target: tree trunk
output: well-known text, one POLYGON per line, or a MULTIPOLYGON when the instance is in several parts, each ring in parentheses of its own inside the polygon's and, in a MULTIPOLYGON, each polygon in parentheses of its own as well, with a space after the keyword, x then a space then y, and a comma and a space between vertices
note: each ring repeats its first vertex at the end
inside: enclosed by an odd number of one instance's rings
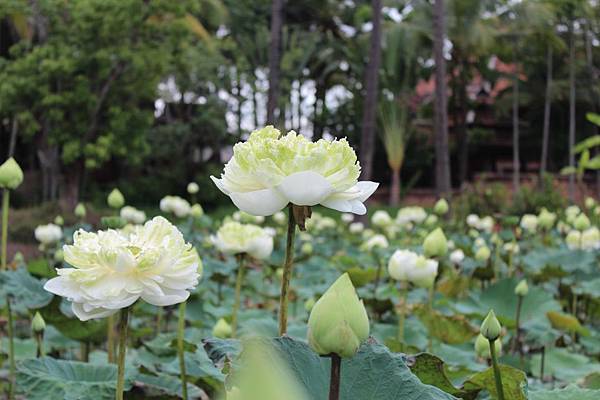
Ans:
MULTIPOLYGON (((575 95, 576 97, 575 88, 575 50, 573 21, 569 21, 569 128, 568 139, 569 161, 569 166, 574 167, 575 165, 575 156, 573 153, 573 149, 575 145, 575 131, 576 127, 575 122, 575 95)), ((573 203, 575 200, 575 175, 570 173, 569 178, 568 193, 570 202, 573 203)))
POLYGON ((545 93, 544 111, 543 130, 542 149, 540 167, 540 182, 542 182, 543 177, 547 170, 548 151, 549 143, 550 120, 551 108, 551 102, 553 74, 553 53, 551 45, 548 45, 547 54, 547 79, 545 93))
POLYGON ((360 159, 362 170, 362 180, 368 180, 372 179, 373 159, 375 151, 375 135, 376 113, 378 94, 378 75, 381 58, 381 0, 372 0, 373 22, 373 28, 371 34, 371 43, 369 53, 369 59, 365 77, 366 85, 365 83, 366 90, 362 122, 362 127, 360 149, 360 159))
POLYGON ((448 131, 446 75, 446 68, 444 56, 445 18, 445 13, 444 0, 435 0, 433 15, 433 23, 434 35, 433 46, 435 65, 435 98, 434 117, 435 139, 436 168, 435 172, 436 178, 436 192, 439 197, 443 197, 448 195, 451 189, 448 138, 448 131))
POLYGON ((400 170, 393 169, 391 177, 390 194, 390 206, 398 206, 400 198, 400 170))
POLYGON ((467 117, 467 96, 466 89, 467 81, 465 75, 465 63, 459 62, 459 71, 457 93, 454 95, 457 96, 457 114, 456 118, 459 153, 459 184, 461 185, 468 179, 468 140, 467 117))
POLYGON ((316 84, 316 92, 315 96, 316 98, 314 108, 313 133, 313 140, 317 140, 322 138, 325 121, 324 121, 326 110, 326 105, 325 101, 326 89, 325 84, 320 78, 316 84))
POLYGON ((271 19, 270 45, 269 52, 269 83, 267 107, 267 124, 276 124, 276 111, 278 102, 279 94, 280 66, 281 52, 281 42, 283 18, 282 10, 283 8, 283 0, 272 0, 271 19))
POLYGON ((520 136, 519 125, 519 70, 516 55, 516 39, 513 44, 513 58, 514 62, 513 85, 512 114, 513 136, 512 140, 513 142, 513 173, 512 177, 513 193, 513 197, 517 195, 520 187, 520 157, 519 140, 520 136))

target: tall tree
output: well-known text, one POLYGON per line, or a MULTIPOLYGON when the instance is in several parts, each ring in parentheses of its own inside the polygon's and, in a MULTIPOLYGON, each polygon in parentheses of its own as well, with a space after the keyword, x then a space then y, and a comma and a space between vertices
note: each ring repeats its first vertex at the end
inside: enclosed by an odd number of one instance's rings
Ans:
POLYGON ((435 65, 435 102, 434 117, 436 169, 435 168, 436 183, 436 191, 439 196, 448 195, 451 189, 449 152, 448 139, 448 130, 446 74, 446 65, 444 55, 445 21, 445 9, 444 0, 435 0, 433 11, 433 26, 434 30, 433 43, 433 49, 435 65))
MULTIPOLYGON (((547 48, 546 63, 547 72, 546 73, 546 83, 544 103, 543 132, 540 168, 540 178, 547 172, 547 167, 550 126, 551 102, 552 89, 553 71, 553 54, 552 45, 548 44, 547 48)), ((539 180, 542 182, 543 178, 539 180)))
POLYGON ((381 59, 381 0, 372 0, 372 21, 371 44, 369 54, 369 59, 365 76, 366 95, 365 96, 362 125, 360 152, 360 158, 362 169, 362 179, 367 180, 372 179, 373 160, 375 149, 375 133, 376 115, 378 92, 378 76, 381 59))
POLYGON ((279 96, 280 71, 281 55, 281 42, 283 19, 283 0, 272 0, 271 19, 270 45, 269 52, 269 83, 267 107, 267 123, 271 124, 275 124, 275 117, 279 96))

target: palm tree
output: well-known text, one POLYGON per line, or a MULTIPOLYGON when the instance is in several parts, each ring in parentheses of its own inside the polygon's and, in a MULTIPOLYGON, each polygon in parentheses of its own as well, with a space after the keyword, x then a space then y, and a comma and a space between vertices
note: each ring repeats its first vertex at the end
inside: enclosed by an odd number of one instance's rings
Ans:
POLYGON ((275 113, 277 106, 279 95, 280 63, 281 61, 281 34, 283 22, 283 0, 272 0, 271 27, 269 57, 269 85, 267 107, 267 123, 271 124, 275 123, 275 113))
POLYGON ((390 194, 389 205, 396 206, 399 204, 401 187, 400 182, 400 173, 404 160, 406 148, 406 144, 410 135, 408 120, 408 112, 407 107, 400 102, 400 101, 383 101, 381 108, 382 133, 382 137, 387 157, 388 164, 392 172, 390 186, 390 194))
POLYGON ((371 45, 369 53, 369 59, 365 79, 366 93, 363 113, 360 152, 360 157, 362 168, 362 179, 367 180, 372 178, 373 159, 375 148, 375 135, 376 111, 378 91, 378 77, 381 55, 381 0, 372 0, 373 24, 371 35, 371 45))
POLYGON ((447 110, 446 68, 444 54, 445 20, 445 11, 444 0, 435 0, 433 8, 433 26, 434 30, 433 41, 433 49, 435 64, 435 108, 434 113, 435 141, 436 168, 435 172, 436 180, 436 192, 439 197, 449 194, 451 187, 447 120, 448 122, 447 110))

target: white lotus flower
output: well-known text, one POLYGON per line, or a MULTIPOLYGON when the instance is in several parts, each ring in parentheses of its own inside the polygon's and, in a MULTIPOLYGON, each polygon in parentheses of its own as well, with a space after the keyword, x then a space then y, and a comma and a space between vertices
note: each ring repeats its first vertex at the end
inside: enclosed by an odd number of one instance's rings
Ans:
MULTIPOLYGON (((263 216, 257 216, 247 213, 243 211, 235 211, 232 215, 233 220, 243 223, 257 224, 261 224, 265 222, 265 217, 263 216)), ((285 217, 285 221, 287 221, 287 216, 286 218, 285 213, 283 213, 284 217, 285 217)))
POLYGON ((381 248, 383 249, 388 247, 389 243, 387 239, 384 235, 378 234, 376 234, 368 239, 361 247, 363 250, 370 251, 376 248, 381 248))
POLYGON ((388 272, 391 277, 396 280, 401 281, 405 281, 409 280, 409 271, 414 267, 419 256, 418 254, 409 250, 396 250, 391 257, 388 263, 388 272))
POLYGON ((383 210, 378 210, 372 215, 371 219, 371 223, 376 226, 380 228, 384 228, 392 224, 393 222, 392 218, 391 217, 387 211, 383 210))
POLYGON ((364 224, 361 222, 354 222, 349 225, 349 232, 354 234, 363 232, 364 230, 364 224))
POLYGON ((465 257, 464 253, 461 249, 457 249, 453 251, 452 251, 449 257, 452 263, 457 264, 461 264, 465 257))
POLYGON ((409 279, 414 285, 425 288, 429 288, 433 286, 436 277, 438 272, 438 261, 431 259, 426 258, 423 256, 419 256, 416 260, 414 266, 409 270, 407 274, 409 279))
POLYGON ((466 221, 467 225, 473 228, 478 228, 480 221, 480 219, 478 215, 474 214, 469 214, 466 219, 466 221))
POLYGON ((93 233, 78 230, 74 235, 74 244, 63 247, 65 261, 75 267, 57 269, 58 277, 51 279, 45 284, 44 289, 71 301, 74 314, 82 321, 109 316, 141 299, 156 306, 166 306, 184 302, 189 296, 189 291, 196 286, 201 275, 201 261, 196 251, 191 244, 186 243, 180 231, 163 217, 156 217, 141 226, 136 226, 130 234, 114 230, 100 231, 93 233))
POLYGON ((344 223, 348 223, 348 224, 354 221, 354 214, 350 213, 342 213, 341 215, 341 219, 344 223))
POLYGON ((568 248, 572 250, 581 248, 581 232, 577 230, 571 230, 567 235, 565 239, 568 248))
POLYGON ((189 215, 191 211, 191 207, 190 203, 186 200, 180 197, 176 196, 165 196, 160 202, 160 209, 165 213, 173 213, 176 217, 181 218, 185 217, 189 215))
POLYGON ((232 255, 246 253, 258 259, 265 259, 269 257, 273 250, 273 237, 264 229, 258 226, 249 224, 243 224, 233 221, 228 221, 218 230, 216 235, 212 237, 212 242, 221 252, 232 255))
POLYGON ((126 206, 120 209, 120 214, 121 218, 125 220, 126 222, 134 224, 142 224, 147 220, 146 215, 144 211, 138 210, 131 206, 126 206))
POLYGON ((58 242, 62 237, 62 230, 60 226, 51 223, 46 225, 41 225, 35 228, 34 233, 35 238, 42 244, 47 245, 58 242))
POLYGON ((531 233, 535 232, 537 228, 538 224, 538 218, 536 215, 530 214, 524 214, 521 219, 520 224, 521 228, 531 233))
POLYGON ((221 179, 210 176, 219 189, 228 196, 239 209, 254 215, 266 216, 272 215, 290 204, 302 206, 314 206, 318 204, 343 212, 350 212, 361 215, 366 213, 366 208, 363 203, 378 188, 378 183, 367 181, 356 181, 361 171, 355 152, 344 139, 331 141, 321 140, 313 142, 291 131, 284 136, 276 129, 271 126, 252 132, 247 142, 235 144, 233 157, 225 166, 221 179))
POLYGON ((273 219, 276 223, 280 225, 284 225, 287 224, 288 220, 288 218, 284 212, 280 211, 273 214, 273 219))
POLYGON ((520 252, 520 248, 518 244, 514 242, 508 242, 503 245, 503 249, 508 253, 516 254, 520 252))
POLYGON ((397 223, 403 226, 422 223, 427 217, 427 212, 421 207, 416 206, 407 207, 401 208, 398 212, 396 219, 397 223))
POLYGON ((199 185, 195 182, 190 182, 189 184, 188 182, 187 189, 186 187, 188 193, 191 194, 195 194, 199 192, 199 185))
POLYGON ((581 249, 586 250, 595 250, 600 249, 600 232, 597 227, 592 227, 583 231, 581 235, 581 249))

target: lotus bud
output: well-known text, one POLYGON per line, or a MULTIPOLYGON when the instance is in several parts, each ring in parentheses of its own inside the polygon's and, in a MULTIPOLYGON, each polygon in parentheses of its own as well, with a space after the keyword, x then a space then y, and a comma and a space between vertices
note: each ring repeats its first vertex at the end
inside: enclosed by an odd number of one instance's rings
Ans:
POLYGON ((372 236, 361 246, 363 250, 367 251, 371 251, 377 248, 386 249, 389 245, 389 243, 386 237, 380 234, 376 234, 372 236))
POLYGON ((190 210, 190 215, 194 218, 198 219, 200 218, 204 215, 204 211, 201 205, 196 203, 196 204, 193 205, 190 210))
POLYGON ((118 209, 122 207, 125 203, 125 200, 123 194, 116 188, 111 191, 107 198, 107 203, 110 207, 114 209, 118 209))
POLYGON ((590 227, 590 221, 586 214, 581 213, 574 221, 573 224, 574 228, 580 231, 582 231, 590 227))
POLYGON ((301 253, 304 255, 308 255, 312 254, 313 250, 313 246, 311 243, 307 242, 305 243, 303 243, 301 247, 301 253))
POLYGON ((423 243, 423 250, 426 257, 442 257, 446 255, 448 249, 447 246, 447 240, 441 228, 437 228, 428 235, 425 239, 423 243))
POLYGON ((585 202, 585 207, 588 209, 592 209, 595 205, 596 204, 595 200, 591 197, 586 197, 585 202))
POLYGON ((24 178, 22 170, 16 161, 11 157, 3 163, 0 167, 0 188, 4 188, 12 190, 16 189, 22 183, 24 178))
POLYGON ((64 218, 62 216, 58 215, 59 216, 56 216, 54 220, 54 224, 58 225, 59 226, 63 226, 64 224, 64 218))
POLYGON ((431 214, 425 219, 424 224, 425 226, 430 227, 431 227, 437 224, 439 220, 437 215, 431 214))
POLYGON ((342 213, 340 219, 341 217, 341 221, 348 224, 354 221, 354 214, 348 213, 342 213))
POLYGON ((464 252, 460 249, 456 249, 450 254, 450 258, 451 262, 458 265, 459 264, 461 264, 465 257, 464 252))
POLYGON ((405 281, 409 280, 409 272, 414 268, 418 258, 418 254, 413 252, 409 250, 396 250, 390 258, 388 262, 388 272, 391 277, 396 280, 401 281, 405 281))
MULTIPOLYGON (((490 347, 489 340, 484 337, 483 335, 479 334, 476 340, 475 345, 475 351, 478 357, 485 358, 491 358, 490 347)), ((502 340, 495 340, 494 343, 495 348, 495 352, 498 356, 500 354, 502 347, 502 340)))
POLYGON ((232 333, 232 329, 231 325, 224 319, 222 318, 217 321, 217 322, 213 328, 212 333, 213 336, 217 338, 222 338, 222 339, 231 337, 232 333))
POLYGON ((20 265, 24 263, 25 261, 23 254, 19 251, 17 251, 14 256, 13 258, 13 262, 17 265, 20 265))
POLYGON ((45 329, 46 328, 46 324, 43 318, 39 312, 36 312, 32 320, 31 327, 33 333, 37 334, 42 333, 45 329))
POLYGON ((62 249, 57 249, 59 250, 56 250, 53 257, 55 262, 60 263, 64 261, 64 254, 62 249))
POLYGON ((521 228, 529 232, 535 232, 537 228, 538 223, 538 219, 536 215, 530 214, 525 214, 521 219, 520 224, 521 228))
POLYGON ((581 247, 581 232, 580 232, 576 230, 571 230, 567 235, 565 240, 567 245, 569 249, 577 249, 581 247))
POLYGON ((445 198, 440 198, 435 204, 433 208, 434 213, 438 214, 439 215, 443 215, 447 213, 449 209, 449 205, 445 198))
POLYGON ((480 331, 483 336, 489 340, 495 341, 500 335, 502 329, 500 323, 496 317, 494 311, 490 309, 490 311, 484 320, 481 326, 480 331))
POLYGON ((477 250, 475 255, 475 259, 479 261, 487 261, 490 257, 491 253, 489 248, 486 246, 482 246, 477 250))
POLYGON ((346 272, 331 286, 315 304, 311 312, 308 323, 308 341, 311 348, 320 355, 325 355, 334 353, 344 358, 353 356, 362 342, 369 337, 369 322, 366 310, 363 303, 358 297, 349 276, 346 272))
POLYGON ((523 297, 527 295, 529 290, 527 282, 525 279, 524 279, 519 282, 515 288, 514 293, 518 296, 523 297))
POLYGON ((190 182, 187 186, 187 192, 190 194, 195 194, 199 192, 199 185, 195 182, 190 182))
POLYGON ((85 205, 82 203, 78 203, 74 210, 74 212, 75 216, 81 219, 85 218, 87 213, 85 205))
POLYGON ((281 211, 279 211, 273 215, 273 220, 279 225, 283 225, 287 224, 288 219, 285 213, 281 211))

